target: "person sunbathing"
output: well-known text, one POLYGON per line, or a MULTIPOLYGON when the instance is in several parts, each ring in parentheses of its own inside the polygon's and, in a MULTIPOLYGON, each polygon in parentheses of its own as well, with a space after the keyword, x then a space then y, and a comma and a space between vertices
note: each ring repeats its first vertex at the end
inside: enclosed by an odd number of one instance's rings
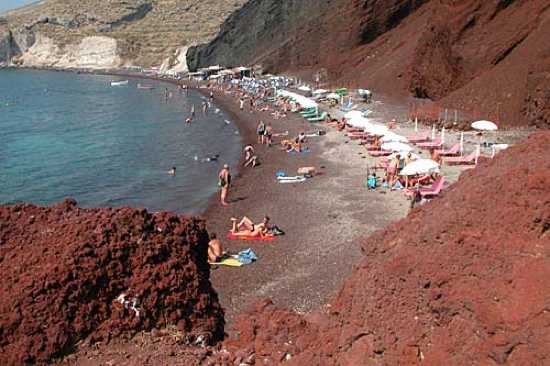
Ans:
POLYGON ((245 216, 240 222, 235 218, 231 218, 232 226, 231 233, 236 236, 251 236, 253 237, 258 236, 263 237, 267 235, 269 230, 268 226, 270 219, 268 216, 265 216, 262 222, 258 224, 254 224, 252 220, 245 216))

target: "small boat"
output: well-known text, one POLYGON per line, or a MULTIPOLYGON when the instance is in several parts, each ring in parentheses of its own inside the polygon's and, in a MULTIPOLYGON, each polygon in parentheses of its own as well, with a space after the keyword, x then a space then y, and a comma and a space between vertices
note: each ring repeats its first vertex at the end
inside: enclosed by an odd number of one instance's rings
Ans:
POLYGON ((129 81, 127 80, 123 80, 125 81, 111 81, 110 84, 112 86, 121 86, 128 85, 129 81))
POLYGON ((139 84, 138 82, 137 87, 139 89, 151 90, 154 89, 154 86, 145 84, 139 84))

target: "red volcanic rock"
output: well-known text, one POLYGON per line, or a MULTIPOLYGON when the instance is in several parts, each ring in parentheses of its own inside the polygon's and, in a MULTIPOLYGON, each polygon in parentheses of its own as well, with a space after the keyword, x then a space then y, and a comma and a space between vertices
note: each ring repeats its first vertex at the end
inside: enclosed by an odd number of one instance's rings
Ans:
POLYGON ((413 210, 409 216, 365 240, 362 246, 365 258, 346 282, 334 301, 323 310, 304 316, 276 308, 268 302, 259 304, 251 313, 243 315, 225 344, 231 353, 243 348, 255 352, 257 358, 277 363, 283 358, 296 365, 506 365, 550 365, 550 283, 550 132, 533 135, 528 141, 499 154, 492 160, 483 160, 476 169, 463 173, 458 183, 446 189, 440 198, 413 210))
POLYGON ((149 214, 146 210, 124 209, 78 209, 74 200, 68 200, 56 206, 43 208, 30 205, 0 206, 0 331, 0 365, 19 365, 29 363, 45 363, 71 352, 77 342, 87 337, 92 342, 111 339, 120 335, 172 325, 176 326, 190 338, 201 335, 205 341, 215 341, 223 336, 223 313, 209 281, 209 267, 206 260, 207 234, 202 221, 180 217, 172 214, 149 214))
POLYGON ((412 96, 432 99, 442 106, 462 110, 472 118, 495 120, 502 127, 527 126, 550 127, 547 93, 543 91, 550 73, 550 44, 547 39, 550 26, 550 9, 548 0, 337 0, 322 2, 315 0, 286 1, 272 0, 252 0, 227 20, 220 33, 210 44, 191 49, 188 55, 189 64, 194 67, 222 64, 226 65, 261 64, 268 70, 276 72, 289 72, 315 81, 314 75, 322 75, 321 82, 372 89, 386 94, 412 96))

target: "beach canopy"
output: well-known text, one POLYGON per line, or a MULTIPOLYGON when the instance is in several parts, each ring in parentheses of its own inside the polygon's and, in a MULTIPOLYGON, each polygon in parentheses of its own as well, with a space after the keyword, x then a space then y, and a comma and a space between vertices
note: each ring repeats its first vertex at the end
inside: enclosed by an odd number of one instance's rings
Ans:
POLYGON ((307 86, 301 86, 297 88, 299 89, 298 90, 307 92, 311 91, 311 88, 307 86))
POLYGON ((493 131, 498 130, 498 126, 494 123, 490 121, 482 120, 474 122, 471 125, 471 127, 477 130, 486 131, 493 131))
POLYGON ((281 96, 293 99, 294 101, 298 103, 304 108, 317 108, 318 104, 314 101, 310 99, 299 94, 284 90, 278 90, 277 93, 280 97, 281 96))
POLYGON ((410 146, 404 143, 398 142, 391 142, 383 144, 382 143, 381 148, 382 150, 399 152, 406 153, 407 153, 413 150, 414 149, 410 146))
POLYGON ((407 138, 390 131, 391 132, 386 133, 381 139, 382 142, 398 142, 407 143, 409 142, 407 138))
POLYGON ((338 101, 339 99, 340 101, 340 95, 339 95, 335 93, 331 93, 326 96, 327 99, 334 99, 338 101))
POLYGON ((317 89, 313 91, 313 94, 325 94, 329 92, 328 90, 322 89, 317 89))
POLYGON ((401 170, 400 175, 405 176, 423 175, 427 174, 438 173, 440 168, 439 164, 433 160, 429 159, 419 159, 414 161, 407 165, 401 170))

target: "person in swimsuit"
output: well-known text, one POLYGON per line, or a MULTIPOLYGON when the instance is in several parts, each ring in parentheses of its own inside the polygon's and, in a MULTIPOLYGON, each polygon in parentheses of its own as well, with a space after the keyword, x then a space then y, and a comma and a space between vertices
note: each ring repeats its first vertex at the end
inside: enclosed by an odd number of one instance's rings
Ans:
POLYGON ((219 185, 221 189, 220 201, 223 206, 228 206, 228 204, 226 200, 231 182, 231 176, 229 170, 229 166, 226 164, 224 164, 223 168, 220 172, 218 178, 219 176, 219 185))
POLYGON ((387 170, 387 181, 390 187, 390 189, 394 185, 398 178, 397 173, 399 168, 400 162, 400 154, 396 154, 389 164, 387 170))
POLYGON ((258 224, 254 224, 252 220, 245 216, 240 222, 235 218, 231 218, 232 224, 231 234, 238 236, 259 236, 263 237, 267 235, 269 230, 268 226, 270 219, 268 216, 265 216, 262 222, 258 224))
POLYGON ((223 254, 223 249, 222 245, 220 241, 217 237, 216 233, 211 233, 209 237, 210 239, 209 243, 208 244, 208 261, 211 263, 217 263, 221 262, 223 254))
POLYGON ((168 172, 169 175, 175 176, 176 174, 176 167, 172 167, 168 172))
POLYGON ((265 142, 270 148, 272 144, 273 128, 269 122, 266 127, 264 132, 265 142))
POLYGON ((260 121, 257 127, 258 143, 259 143, 263 144, 264 142, 265 137, 264 136, 266 126, 265 125, 263 121, 260 121))

